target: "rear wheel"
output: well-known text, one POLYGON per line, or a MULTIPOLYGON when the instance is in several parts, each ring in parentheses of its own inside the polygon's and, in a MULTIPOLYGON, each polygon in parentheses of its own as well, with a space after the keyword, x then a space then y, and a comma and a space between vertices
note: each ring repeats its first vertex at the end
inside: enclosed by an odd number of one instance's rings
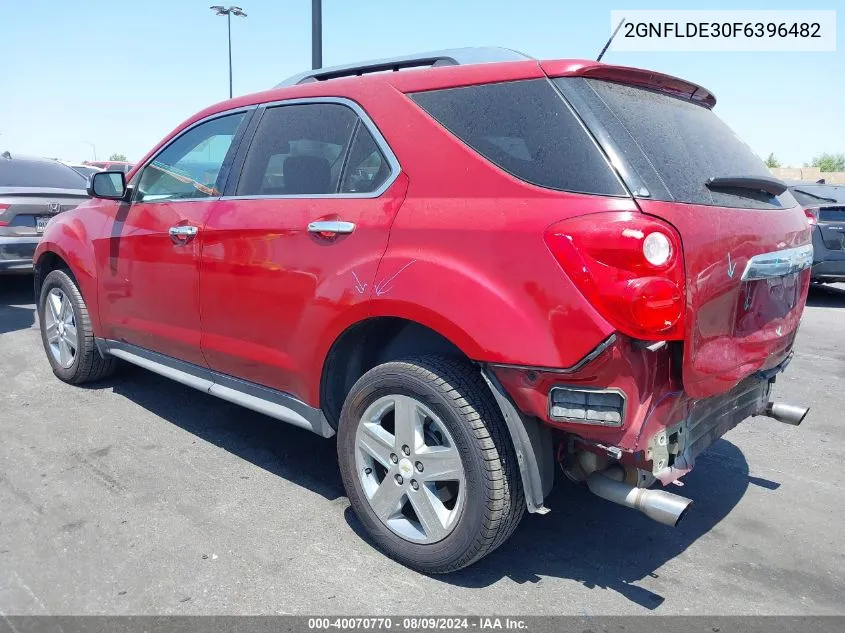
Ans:
POLYGON ((466 362, 431 356, 383 364, 364 374, 352 388, 343 407, 338 434, 338 450, 342 476, 351 505, 378 547, 390 556, 411 567, 429 573, 450 572, 469 565, 499 546, 513 532, 524 511, 524 499, 514 452, 504 421, 477 369, 466 362))
POLYGON ((39 303, 39 317, 42 340, 48 359, 55 375, 65 382, 76 384, 97 380, 112 374, 116 359, 101 356, 95 345, 93 332, 87 308, 80 292, 73 278, 65 270, 53 270, 46 276, 41 288, 39 303))

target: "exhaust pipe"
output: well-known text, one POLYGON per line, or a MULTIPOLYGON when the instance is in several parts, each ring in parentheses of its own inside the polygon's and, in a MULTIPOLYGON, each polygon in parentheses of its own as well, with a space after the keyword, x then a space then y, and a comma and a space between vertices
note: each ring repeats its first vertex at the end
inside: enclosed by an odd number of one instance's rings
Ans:
POLYGON ((777 402, 769 402, 764 411, 764 415, 784 423, 796 426, 801 424, 801 423, 809 412, 809 408, 777 402))
POLYGON ((673 527, 677 525, 692 505, 693 500, 661 490, 652 490, 634 487, 624 482, 624 471, 616 466, 606 471, 592 473, 587 480, 588 488, 596 495, 607 500, 639 511, 657 522, 673 527))

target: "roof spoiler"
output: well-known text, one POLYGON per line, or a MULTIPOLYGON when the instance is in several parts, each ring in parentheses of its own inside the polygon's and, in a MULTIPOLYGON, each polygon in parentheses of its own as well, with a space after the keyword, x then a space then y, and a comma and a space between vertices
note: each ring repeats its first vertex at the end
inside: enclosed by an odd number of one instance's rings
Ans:
POLYGON ((716 105, 716 97, 708 90, 703 87, 688 81, 672 76, 652 71, 622 66, 617 66, 594 62, 566 63, 543 61, 541 65, 546 73, 551 77, 564 76, 577 76, 604 80, 638 86, 665 93, 694 102, 711 110, 716 105))

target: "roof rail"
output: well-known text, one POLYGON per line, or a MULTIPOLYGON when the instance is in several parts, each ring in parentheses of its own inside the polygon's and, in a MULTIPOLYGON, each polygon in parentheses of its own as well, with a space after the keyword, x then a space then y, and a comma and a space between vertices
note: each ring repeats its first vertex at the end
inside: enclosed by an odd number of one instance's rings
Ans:
POLYGON ((317 69, 303 72, 293 76, 276 85, 275 88, 351 76, 360 76, 364 74, 399 70, 416 67, 466 65, 486 63, 531 60, 532 57, 511 49, 498 47, 467 47, 429 52, 317 69))

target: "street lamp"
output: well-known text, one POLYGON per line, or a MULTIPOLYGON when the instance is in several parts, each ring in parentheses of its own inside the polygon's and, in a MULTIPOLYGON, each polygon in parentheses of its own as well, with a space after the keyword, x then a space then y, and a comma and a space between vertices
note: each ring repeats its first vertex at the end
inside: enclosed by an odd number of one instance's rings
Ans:
POLYGON ((211 10, 215 11, 216 15, 224 15, 227 17, 228 39, 229 69, 229 95, 231 99, 233 95, 232 88, 232 57, 231 34, 231 15, 234 15, 242 17, 248 17, 241 7, 235 6, 229 6, 227 9, 220 5, 210 6, 211 10))
POLYGON ((92 149, 93 153, 94 161, 97 161, 96 147, 94 143, 89 141, 81 140, 78 142, 89 145, 92 149))

